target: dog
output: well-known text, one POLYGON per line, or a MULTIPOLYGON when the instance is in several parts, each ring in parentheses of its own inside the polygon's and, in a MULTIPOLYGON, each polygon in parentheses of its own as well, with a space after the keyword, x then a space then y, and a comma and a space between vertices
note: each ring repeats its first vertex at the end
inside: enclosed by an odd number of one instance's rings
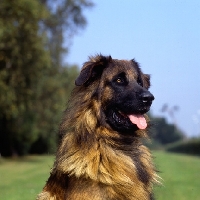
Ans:
POLYGON ((75 87, 73 91, 59 129, 59 132, 62 137, 61 142, 57 151, 56 158, 48 180, 41 193, 38 195, 37 200, 140 200, 150 200, 154 199, 152 190, 154 184, 159 182, 159 177, 152 161, 152 157, 150 152, 142 143, 142 139, 148 137, 149 120, 146 114, 149 110, 154 97, 148 90, 150 86, 150 76, 146 74, 142 73, 138 63, 134 60, 120 60, 114 59, 110 56, 104 56, 100 54, 89 58, 89 59, 83 66, 81 71, 75 82, 75 87))

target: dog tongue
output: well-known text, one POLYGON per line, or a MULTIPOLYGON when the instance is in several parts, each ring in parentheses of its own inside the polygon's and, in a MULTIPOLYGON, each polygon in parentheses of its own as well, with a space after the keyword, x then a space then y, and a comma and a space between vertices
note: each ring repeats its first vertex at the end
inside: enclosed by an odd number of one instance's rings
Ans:
POLYGON ((143 115, 128 115, 128 116, 130 120, 133 124, 136 124, 139 129, 145 129, 147 127, 147 123, 146 120, 143 115))

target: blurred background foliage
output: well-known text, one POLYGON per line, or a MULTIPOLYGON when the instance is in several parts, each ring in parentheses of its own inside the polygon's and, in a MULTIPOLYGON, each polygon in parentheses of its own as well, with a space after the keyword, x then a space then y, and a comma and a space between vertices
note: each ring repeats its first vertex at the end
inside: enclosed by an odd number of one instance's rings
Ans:
MULTIPOLYGON (((81 66, 71 66, 63 62, 64 58, 68 52, 74 35, 86 26, 86 19, 83 13, 84 9, 92 8, 93 4, 90 0, 52 0, 1 0, 0 3, 0 154, 3 156, 14 156, 32 154, 54 153, 56 149, 58 139, 57 130, 64 109, 65 109, 67 100, 74 85, 74 80, 78 74, 79 70, 81 66)), ((165 118, 150 116, 153 124, 152 132, 153 142, 148 144, 152 149, 167 147, 172 143, 180 146, 181 142, 185 142, 186 138, 183 132, 177 128, 174 124, 169 124, 165 118)), ((200 151, 197 147, 196 153, 200 155, 200 151)), ((170 150, 176 149, 174 147, 170 146, 170 150)), ((197 146, 200 145, 200 141, 197 146)))
POLYGON ((23 155, 29 153, 50 153, 55 151, 57 138, 56 131, 59 122, 70 92, 74 84, 74 80, 78 72, 78 66, 69 66, 63 63, 63 56, 67 54, 68 48, 73 35, 86 26, 86 20, 83 14, 83 10, 92 6, 92 3, 88 0, 78 0, 74 1, 68 0, 62 1, 38 0, 34 1, 30 0, 2 0, 0 3, 0 151, 1 155, 6 156, 23 155), (65 41, 63 35, 66 36, 67 42, 65 41))

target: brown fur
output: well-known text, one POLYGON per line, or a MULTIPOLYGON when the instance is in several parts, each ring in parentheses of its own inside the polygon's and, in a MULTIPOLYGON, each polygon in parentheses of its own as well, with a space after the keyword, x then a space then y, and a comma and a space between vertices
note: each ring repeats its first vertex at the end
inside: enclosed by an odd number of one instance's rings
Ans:
POLYGON ((106 107, 106 102, 112 101, 114 93, 113 89, 107 83, 118 73, 125 70, 129 76, 130 81, 134 81, 137 77, 138 69, 141 76, 142 80, 146 89, 150 86, 149 76, 142 73, 136 62, 134 60, 136 67, 131 65, 131 61, 119 60, 115 60, 110 57, 105 57, 100 55, 95 57, 91 57, 89 61, 84 64, 82 71, 76 82, 76 86, 73 92, 60 127, 60 133, 62 136, 62 141, 58 149, 55 162, 48 180, 41 194, 39 194, 37 200, 136 200, 146 200, 153 199, 152 190, 153 183, 158 182, 158 177, 153 166, 151 154, 147 148, 141 144, 140 138, 147 137, 147 130, 137 130, 132 134, 123 134, 115 130, 107 123, 104 111, 106 107))

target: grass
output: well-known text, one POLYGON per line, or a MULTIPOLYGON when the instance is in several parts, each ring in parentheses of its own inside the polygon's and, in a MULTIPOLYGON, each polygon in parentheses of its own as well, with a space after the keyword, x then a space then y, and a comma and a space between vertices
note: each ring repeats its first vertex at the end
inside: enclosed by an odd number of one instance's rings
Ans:
POLYGON ((42 190, 43 186, 49 175, 49 173, 53 163, 53 156, 28 156, 28 157, 17 159, 19 158, 13 159, 4 159, 0 158, 0 199, 5 200, 32 200, 36 199, 37 194, 42 190))
POLYGON ((191 156, 180 154, 174 154, 172 153, 160 152, 159 151, 154 153, 155 157, 155 162, 156 160, 158 170, 160 171, 159 175, 162 177, 163 181, 162 180, 163 186, 157 187, 155 189, 155 193, 156 199, 165 200, 196 200, 200 199, 200 157, 191 156))
MULTIPOLYGON (((32 200, 36 199, 37 194, 41 191, 49 175, 49 172, 53 163, 54 157, 52 156, 28 156, 28 157, 17 159, 6 159, 0 158, 0 199, 9 200, 32 200)), ((163 186, 157 186, 155 189, 155 193, 156 199, 161 200, 195 200, 199 199, 200 195, 200 157, 190 156, 178 154, 168 153, 161 151, 155 151, 154 153, 157 166, 160 172, 159 174, 163 179, 163 186)))

